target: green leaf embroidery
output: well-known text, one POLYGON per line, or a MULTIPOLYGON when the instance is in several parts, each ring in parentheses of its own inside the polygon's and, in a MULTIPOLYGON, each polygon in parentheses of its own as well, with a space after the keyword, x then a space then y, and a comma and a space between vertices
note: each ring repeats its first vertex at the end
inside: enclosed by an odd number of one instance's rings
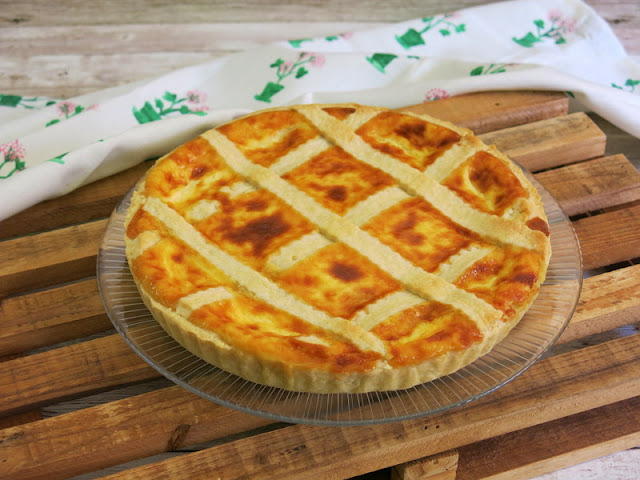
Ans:
POLYGON ((286 87, 282 84, 288 77, 293 76, 294 79, 299 79, 310 73, 304 65, 310 65, 318 67, 324 64, 324 57, 320 55, 301 51, 295 60, 286 62, 279 58, 268 66, 275 69, 276 78, 275 81, 269 81, 264 87, 261 93, 254 95, 253 99, 270 104, 273 96, 281 91, 286 87))
POLYGON ((0 106, 14 108, 21 107, 27 109, 37 109, 57 103, 57 101, 44 97, 26 97, 18 95, 8 94, 0 94, 0 106))
POLYGON ((451 35, 452 31, 456 33, 463 33, 467 30, 465 24, 456 24, 449 19, 455 15, 446 13, 445 15, 426 17, 422 18, 422 22, 426 24, 424 28, 418 30, 414 28, 409 28, 404 34, 395 36, 396 41, 405 49, 409 49, 416 46, 425 45, 426 43, 424 36, 428 34, 431 30, 437 30, 441 36, 446 37, 451 35))
POLYGON ((163 96, 163 98, 169 102, 175 102, 177 99, 177 95, 167 91, 163 96))
POLYGON ((303 42, 313 41, 309 38, 305 38, 303 39, 289 40, 289 44, 295 48, 300 48, 303 42))
POLYGON ((382 73, 386 73, 385 69, 393 60, 397 58, 397 55, 394 54, 376 53, 371 56, 365 59, 375 68, 382 73))
POLYGON ((67 152, 52 158, 48 160, 48 161, 64 165, 65 161, 64 163, 63 158, 70 152, 67 152))
POLYGON ((631 93, 635 93, 635 90, 636 86, 640 84, 640 80, 639 80, 628 78, 625 82, 624 86, 620 86, 620 85, 613 83, 610 85, 613 87, 621 90, 625 90, 630 92, 631 93))
POLYGON ((272 82, 268 82, 265 86, 263 90, 260 94, 254 96, 255 99, 263 102, 270 103, 273 96, 285 88, 282 84, 272 82))
POLYGON ((412 47, 426 44, 421 34, 417 30, 410 28, 401 36, 395 36, 396 40, 403 48, 408 49, 412 48, 412 47))
POLYGON ((132 112, 138 123, 142 124, 152 122, 173 114, 185 114, 206 115, 207 105, 190 106, 185 103, 196 104, 202 103, 207 95, 198 91, 193 91, 187 92, 186 96, 181 98, 177 94, 167 91, 159 98, 154 99, 153 104, 147 100, 141 108, 133 107, 132 112))
POLYGON ((551 40, 557 45, 567 44, 565 35, 572 32, 575 27, 575 20, 571 18, 564 18, 561 12, 553 10, 548 13, 548 17, 549 23, 541 19, 532 20, 535 27, 535 33, 530 31, 525 35, 521 37, 511 37, 514 42, 526 48, 531 48, 536 44, 545 41, 551 40))
POLYGON ((516 64, 493 64, 493 63, 486 66, 481 65, 481 66, 476 67, 470 71, 469 76, 475 76, 493 74, 506 72, 507 68, 516 64))
POLYGON ((523 37, 518 39, 518 38, 513 37, 512 40, 523 47, 530 48, 536 43, 540 42, 542 40, 533 34, 534 33, 529 32, 523 37))
POLYGON ((21 96, 14 95, 10 95, 6 94, 8 95, 0 95, 0 106, 13 107, 17 107, 20 103, 23 97, 21 96))

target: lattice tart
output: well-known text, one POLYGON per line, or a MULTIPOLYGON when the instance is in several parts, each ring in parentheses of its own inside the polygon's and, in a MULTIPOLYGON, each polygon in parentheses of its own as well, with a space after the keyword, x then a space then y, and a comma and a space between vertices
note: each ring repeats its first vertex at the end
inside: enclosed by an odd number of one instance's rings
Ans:
POLYGON ((326 393, 402 389, 451 373, 483 355, 506 336, 529 308, 543 282, 550 256, 549 229, 539 195, 517 166, 493 147, 486 146, 468 130, 426 116, 352 104, 346 105, 307 105, 263 110, 210 130, 161 158, 137 185, 126 219, 126 255, 142 298, 159 323, 187 349, 216 366, 252 381, 291 390, 326 393))

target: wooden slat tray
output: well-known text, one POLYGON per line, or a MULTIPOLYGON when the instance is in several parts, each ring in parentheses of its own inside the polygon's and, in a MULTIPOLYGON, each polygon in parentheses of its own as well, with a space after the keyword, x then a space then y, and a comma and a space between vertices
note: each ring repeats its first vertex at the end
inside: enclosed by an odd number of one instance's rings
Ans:
POLYGON ((412 107, 470 127, 532 171, 572 218, 581 246, 586 275, 577 311, 554 349, 517 379, 484 398, 444 414, 390 424, 350 427, 331 427, 279 424, 209 402, 170 383, 138 357, 113 330, 100 301, 95 276, 96 257, 109 212, 150 165, 145 164, 42 204, 0 223, 0 477, 13 479, 116 478, 120 479, 347 478, 365 474, 370 478, 433 479, 523 478, 640 444, 640 374, 636 366, 640 353, 640 337, 629 327, 640 315, 640 174, 621 152, 605 157, 606 136, 585 113, 568 114, 568 100, 563 94, 516 92, 466 95, 412 107), (593 334, 624 331, 595 344, 589 340, 593 334))

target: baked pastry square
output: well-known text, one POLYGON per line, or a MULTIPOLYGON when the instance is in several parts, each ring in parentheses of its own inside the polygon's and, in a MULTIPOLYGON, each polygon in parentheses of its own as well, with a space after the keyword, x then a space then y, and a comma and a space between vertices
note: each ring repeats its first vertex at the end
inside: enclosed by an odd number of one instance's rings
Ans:
POLYGON ((208 131, 159 159, 135 188, 125 223, 126 255, 135 281, 146 305, 165 330, 188 350, 216 366, 251 381, 294 391, 325 393, 404 389, 452 373, 490 351, 521 319, 534 300, 545 277, 550 255, 549 229, 540 196, 521 170, 494 147, 483 144, 471 131, 428 116, 354 104, 337 105, 303 105, 259 111, 208 131))

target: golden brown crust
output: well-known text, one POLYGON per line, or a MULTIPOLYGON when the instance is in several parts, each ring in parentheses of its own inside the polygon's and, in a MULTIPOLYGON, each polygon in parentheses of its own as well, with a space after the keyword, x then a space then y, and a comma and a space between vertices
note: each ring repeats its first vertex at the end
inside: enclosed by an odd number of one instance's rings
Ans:
POLYGON ((146 305, 166 330, 187 349, 211 363, 251 381, 292 390, 327 393, 402 389, 452 373, 488 352, 517 324, 533 301, 543 281, 550 256, 549 230, 538 193, 519 169, 495 148, 486 146, 469 131, 434 118, 357 105, 302 105, 260 111, 210 131, 161 158, 137 186, 126 220, 126 252, 134 278, 146 305))

